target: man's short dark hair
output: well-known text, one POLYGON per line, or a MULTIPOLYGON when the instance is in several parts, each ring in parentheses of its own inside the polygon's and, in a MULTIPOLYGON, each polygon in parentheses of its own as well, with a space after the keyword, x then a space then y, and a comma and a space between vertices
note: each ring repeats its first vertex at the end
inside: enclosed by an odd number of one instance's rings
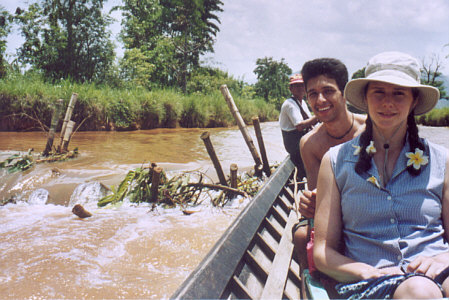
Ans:
POLYGON ((348 81, 348 71, 346 67, 340 60, 332 58, 320 58, 308 61, 303 65, 301 72, 303 77, 306 89, 307 91, 307 82, 312 78, 316 77, 320 75, 324 75, 327 77, 335 80, 339 89, 343 94, 345 86, 348 81))

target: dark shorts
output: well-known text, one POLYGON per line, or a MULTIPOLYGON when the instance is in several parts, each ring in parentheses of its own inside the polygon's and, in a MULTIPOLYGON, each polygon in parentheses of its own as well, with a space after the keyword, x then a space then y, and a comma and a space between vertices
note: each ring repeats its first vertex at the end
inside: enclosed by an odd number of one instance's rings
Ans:
POLYGON ((291 131, 282 131, 283 142, 286 150, 289 154, 292 161, 298 169, 298 178, 302 179, 302 178, 306 176, 305 169, 301 157, 299 143, 300 145, 300 140, 303 135, 305 135, 306 131, 302 132, 296 130, 291 131))
MULTIPOLYGON (((446 297, 441 285, 444 280, 447 276, 443 279, 439 278, 432 279, 422 274, 414 273, 409 273, 402 275, 388 275, 377 278, 374 278, 353 283, 338 283, 334 288, 341 299, 388 299, 392 298, 398 286, 407 279, 416 276, 421 276, 431 279, 439 287, 444 297, 446 297)), ((449 269, 449 268, 442 272, 442 274, 449 269)))

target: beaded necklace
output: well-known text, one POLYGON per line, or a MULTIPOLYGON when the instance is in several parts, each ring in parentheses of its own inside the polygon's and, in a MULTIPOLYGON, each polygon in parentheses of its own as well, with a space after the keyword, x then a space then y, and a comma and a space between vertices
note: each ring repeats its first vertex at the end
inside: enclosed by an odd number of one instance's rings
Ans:
POLYGON ((337 137, 332 135, 326 130, 327 135, 332 138, 335 139, 339 140, 343 138, 352 130, 354 123, 354 115, 352 112, 352 123, 348 130, 342 135, 337 137))

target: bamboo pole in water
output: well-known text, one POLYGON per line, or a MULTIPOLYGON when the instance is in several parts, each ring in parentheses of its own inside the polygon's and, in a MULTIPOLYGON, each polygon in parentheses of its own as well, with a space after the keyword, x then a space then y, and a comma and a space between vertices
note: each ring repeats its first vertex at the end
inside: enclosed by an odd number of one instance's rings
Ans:
MULTIPOLYGON (((230 184, 231 188, 237 189, 237 174, 238 168, 237 164, 234 164, 234 163, 230 165, 230 184)), ((230 195, 232 196, 235 194, 233 193, 230 195)))
POLYGON ((150 201, 152 202, 156 202, 158 199, 158 190, 160 178, 160 175, 162 171, 162 168, 157 166, 156 165, 153 169, 152 182, 151 188, 150 193, 151 191, 151 197, 150 201))
POLYGON ((77 100, 78 95, 77 93, 73 93, 70 100, 69 104, 67 108, 65 117, 63 123, 60 135, 60 143, 58 148, 58 152, 61 152, 64 137, 67 125, 71 118, 73 111, 75 105, 77 100))
POLYGON ((241 116, 235 103, 226 85, 221 85, 220 90, 224 97, 232 114, 234 117, 246 143, 252 155, 255 162, 255 172, 258 176, 261 173, 262 163, 256 148, 255 147, 252 139, 248 132, 247 128, 242 117, 241 116))
POLYGON ((210 139, 210 135, 209 132, 203 132, 201 135, 201 139, 202 139, 206 147, 208 153, 211 159, 216 170, 219 181, 221 185, 227 186, 227 182, 224 175, 222 168, 214 149, 210 139))
POLYGON ((260 125, 259 118, 257 117, 253 117, 252 119, 259 147, 260 152, 261 154, 263 165, 263 170, 268 177, 271 175, 271 172, 267 156, 265 147, 261 130, 260 125))
POLYGON ((70 120, 67 124, 67 126, 64 134, 62 148, 62 152, 67 152, 68 150, 68 145, 70 141, 73 130, 75 123, 75 122, 70 120))
POLYGON ((54 137, 56 129, 59 119, 63 102, 63 99, 59 99, 56 101, 56 105, 54 109, 51 121, 51 124, 49 132, 46 146, 44 151, 43 152, 43 156, 48 156, 53 146, 54 137))
POLYGON ((231 188, 237 188, 237 174, 238 168, 237 164, 231 164, 230 167, 230 182, 231 188))

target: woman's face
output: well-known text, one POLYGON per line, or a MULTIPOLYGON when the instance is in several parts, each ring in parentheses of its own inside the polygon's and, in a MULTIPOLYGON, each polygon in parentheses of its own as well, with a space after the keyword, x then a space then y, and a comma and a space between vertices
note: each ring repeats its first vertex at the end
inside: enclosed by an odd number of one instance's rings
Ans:
POLYGON ((410 111, 416 106, 416 101, 413 96, 412 88, 398 86, 393 84, 373 81, 368 84, 367 90, 365 96, 365 101, 367 102, 368 110, 371 119, 379 129, 392 130, 404 121, 406 121, 410 111))

